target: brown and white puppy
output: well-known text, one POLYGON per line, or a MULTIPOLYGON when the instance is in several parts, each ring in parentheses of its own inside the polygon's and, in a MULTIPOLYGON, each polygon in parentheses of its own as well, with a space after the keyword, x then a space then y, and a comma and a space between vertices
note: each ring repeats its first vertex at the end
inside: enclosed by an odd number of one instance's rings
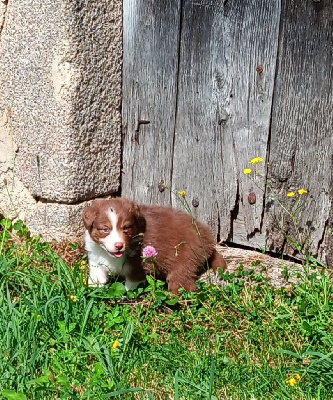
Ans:
POLYGON ((207 260, 210 267, 215 273, 218 267, 225 269, 226 263, 222 256, 217 253, 213 236, 209 227, 199 222, 195 222, 200 234, 198 234, 190 216, 180 211, 167 207, 139 205, 123 198, 116 198, 109 200, 97 200, 83 210, 82 219, 87 230, 85 234, 85 246, 88 253, 89 269, 89 285, 104 285, 108 280, 109 274, 123 276, 125 280, 125 286, 127 290, 134 289, 140 282, 144 281, 147 274, 153 274, 158 278, 166 281, 170 290, 176 294, 181 287, 189 291, 196 290, 196 280, 204 269, 207 260), (149 245, 156 249, 157 254, 154 260, 154 265, 150 262, 142 260, 142 249, 149 245))

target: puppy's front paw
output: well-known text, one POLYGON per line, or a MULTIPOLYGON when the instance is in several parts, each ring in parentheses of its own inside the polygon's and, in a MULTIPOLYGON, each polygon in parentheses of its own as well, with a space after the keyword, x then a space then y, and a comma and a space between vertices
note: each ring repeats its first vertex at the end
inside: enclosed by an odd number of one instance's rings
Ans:
POLYGON ((132 290, 136 289, 140 282, 135 282, 131 281, 128 279, 126 279, 125 282, 125 287, 126 291, 132 290))
POLYGON ((89 270, 88 285, 88 286, 95 287, 99 287, 103 286, 108 282, 109 276, 106 269, 99 266, 91 266, 89 270))

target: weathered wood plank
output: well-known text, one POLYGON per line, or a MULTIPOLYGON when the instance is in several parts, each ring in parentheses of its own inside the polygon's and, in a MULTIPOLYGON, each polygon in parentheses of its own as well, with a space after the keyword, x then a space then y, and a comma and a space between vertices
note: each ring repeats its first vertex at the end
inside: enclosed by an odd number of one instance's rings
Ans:
MULTIPOLYGON (((305 246, 313 253, 325 257, 323 246, 328 243, 328 234, 329 211, 332 206, 332 182, 333 156, 332 118, 333 100, 333 58, 332 53, 333 33, 332 29, 333 15, 333 2, 328 2, 296 1, 291 3, 284 0, 282 9, 278 67, 272 117, 269 176, 274 195, 268 211, 266 226, 271 226, 267 233, 271 250, 283 250, 284 242, 279 229, 273 229, 272 220, 281 221, 284 213, 279 205, 279 201, 289 210, 296 206, 296 202, 300 201, 300 210, 295 217, 296 228, 289 218, 285 218, 284 228, 289 235, 300 244, 310 235, 311 239, 305 246), (286 198, 286 192, 306 188, 310 194, 301 198, 286 198)), ((292 250, 285 246, 284 250, 290 254, 292 250)))
MULTIPOLYGON (((178 92, 177 112, 174 145, 174 161, 172 175, 172 187, 175 191, 180 190, 186 190, 187 200, 191 203, 193 199, 198 200, 199 206, 193 209, 194 215, 207 222, 218 232, 218 204, 217 197, 221 187, 220 179, 224 178, 220 165, 222 146, 218 123, 220 118, 216 102, 216 89, 218 72, 213 69, 213 58, 217 56, 221 46, 217 39, 222 37, 221 25, 214 26, 214 20, 219 19, 224 10, 220 2, 194 1, 183 1, 178 92)), ((229 184, 231 188, 230 192, 235 193, 235 183, 233 179, 229 184)), ((173 205, 178 206, 177 202, 173 200, 173 205)))
POLYGON ((124 0, 123 6, 124 14, 124 23, 123 44, 124 48, 123 69, 123 159, 122 194, 139 202, 169 204, 170 193, 165 192, 161 194, 157 189, 159 181, 164 180, 168 184, 171 180, 171 175, 173 159, 173 142, 175 114, 177 98, 177 83, 180 11, 180 0, 161 1, 156 0, 124 0), (150 121, 150 124, 139 124, 139 120, 150 121))
POLYGON ((278 39, 280 8, 279 2, 235 1, 196 1, 184 0, 183 6, 178 98, 172 181, 173 188, 186 190, 189 200, 198 197, 201 205, 193 212, 201 219, 209 223, 217 233, 219 228, 221 237, 240 244, 253 244, 257 247, 263 244, 265 234, 261 232, 263 211, 264 179, 258 179, 254 185, 242 172, 252 157, 260 156, 265 160, 267 152, 278 39), (256 203, 251 206, 246 198, 250 192, 256 192, 256 203))

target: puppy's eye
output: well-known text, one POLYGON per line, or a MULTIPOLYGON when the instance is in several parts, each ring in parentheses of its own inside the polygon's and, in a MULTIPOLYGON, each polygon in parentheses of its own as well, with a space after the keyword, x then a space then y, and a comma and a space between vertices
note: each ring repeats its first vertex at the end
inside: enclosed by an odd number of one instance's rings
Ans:
POLYGON ((105 227, 100 230, 104 233, 109 233, 109 228, 105 227))
POLYGON ((132 227, 128 225, 124 225, 126 226, 123 226, 123 231, 126 232, 132 227))

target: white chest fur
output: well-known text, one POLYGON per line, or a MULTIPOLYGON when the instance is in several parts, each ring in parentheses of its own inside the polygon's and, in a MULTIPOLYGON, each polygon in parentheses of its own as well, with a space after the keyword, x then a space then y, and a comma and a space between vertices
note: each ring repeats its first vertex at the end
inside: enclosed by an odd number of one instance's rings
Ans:
MULTIPOLYGON (((128 257, 126 250, 121 258, 117 258, 112 256, 98 244, 92 240, 88 231, 85 231, 85 247, 88 254, 89 274, 88 284, 91 286, 102 286, 106 284, 109 278, 109 275, 114 275, 125 276, 129 273, 130 266, 127 261, 128 257)), ((132 282, 126 279, 125 286, 127 290, 134 289, 138 284, 138 282, 132 282)))

